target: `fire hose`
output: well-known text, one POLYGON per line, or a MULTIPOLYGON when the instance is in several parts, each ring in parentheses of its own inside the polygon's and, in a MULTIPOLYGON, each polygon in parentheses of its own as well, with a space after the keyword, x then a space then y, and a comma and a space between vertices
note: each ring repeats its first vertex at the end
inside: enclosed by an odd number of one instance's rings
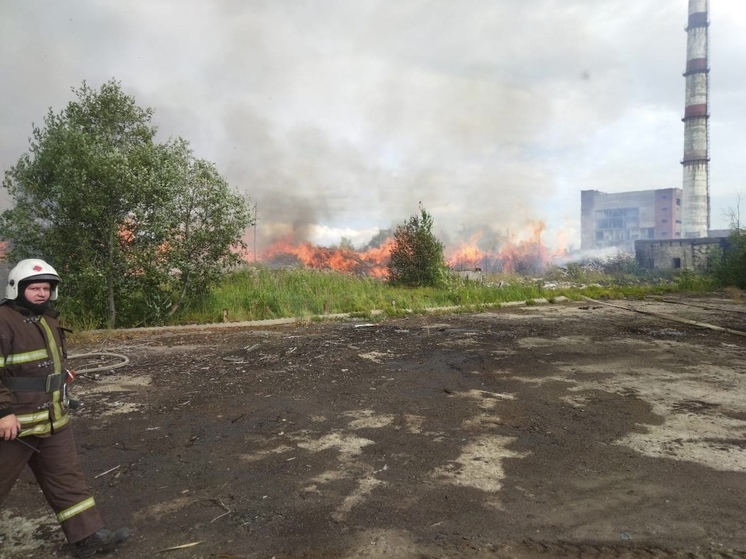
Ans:
POLYGON ((101 366, 92 368, 80 369, 75 370, 75 375, 82 375, 99 371, 104 369, 106 370, 110 370, 122 367, 128 364, 130 360, 127 356, 121 354, 106 352, 91 352, 80 354, 70 355, 66 358, 70 360, 82 358, 88 358, 96 356, 103 356, 121 359, 121 362, 106 366, 101 366))
MULTIPOLYGON (((89 359, 93 357, 110 357, 120 359, 120 362, 109 365, 71 370, 67 370, 67 374, 70 379, 65 384, 72 381, 79 376, 86 378, 86 373, 94 373, 101 370, 110 370, 122 367, 128 364, 130 360, 127 356, 120 354, 108 352, 88 352, 90 353, 76 354, 67 356, 68 361, 71 360, 85 358, 89 359)), ((70 409, 76 409, 79 405, 78 400, 69 400, 70 409)))

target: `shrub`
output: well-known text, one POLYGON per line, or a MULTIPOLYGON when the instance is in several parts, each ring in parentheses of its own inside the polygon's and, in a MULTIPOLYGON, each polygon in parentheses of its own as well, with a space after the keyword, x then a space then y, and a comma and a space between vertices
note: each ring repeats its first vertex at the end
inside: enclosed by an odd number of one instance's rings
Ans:
POLYGON ((391 251, 390 261, 388 265, 389 281, 392 285, 399 285, 411 287, 431 287, 442 285, 446 280, 448 274, 443 249, 443 245, 432 233, 433 220, 430 214, 420 204, 420 215, 411 216, 408 221, 397 227, 394 233, 394 245, 391 251))
POLYGON ((711 263, 712 272, 716 280, 720 285, 737 287, 741 289, 746 289, 746 233, 742 230, 736 228, 733 233, 729 236, 727 250, 714 254, 711 263))

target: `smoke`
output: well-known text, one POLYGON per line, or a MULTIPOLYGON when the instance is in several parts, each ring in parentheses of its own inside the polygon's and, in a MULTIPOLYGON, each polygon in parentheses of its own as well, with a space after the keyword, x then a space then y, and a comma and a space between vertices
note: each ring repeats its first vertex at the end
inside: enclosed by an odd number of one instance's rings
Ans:
POLYGON ((360 247, 380 229, 391 229, 417 212, 421 202, 434 217, 438 235, 455 244, 481 229, 497 240, 538 220, 547 220, 551 243, 559 229, 579 229, 579 189, 625 189, 669 187, 680 181, 681 96, 686 14, 681 0, 662 0, 653 6, 612 0, 602 3, 588 0, 424 1, 395 2, 326 0, 320 3, 290 1, 110 1, 76 0, 62 4, 4 3, 0 27, 2 89, 0 165, 6 169, 26 150, 31 122, 40 123, 48 107, 61 110, 84 79, 93 87, 113 77, 143 106, 153 107, 161 139, 179 135, 190 141, 196 155, 214 161, 223 174, 256 204, 258 221, 255 231, 260 247, 279 237, 300 241, 342 233, 360 247), (644 185, 629 163, 629 153, 645 158, 644 169, 654 179, 644 185), (645 137, 645 154, 634 140, 645 137))

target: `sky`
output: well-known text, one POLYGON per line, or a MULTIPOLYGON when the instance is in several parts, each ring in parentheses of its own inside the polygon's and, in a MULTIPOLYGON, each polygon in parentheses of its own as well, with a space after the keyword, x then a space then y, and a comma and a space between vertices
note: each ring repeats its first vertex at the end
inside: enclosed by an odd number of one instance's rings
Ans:
MULTIPOLYGON (((152 107, 161 140, 179 136, 189 141, 197 157, 213 161, 231 184, 248 196, 256 207, 258 250, 281 234, 323 245, 334 245, 344 238, 361 247, 382 229, 392 228, 419 212, 419 203, 433 216, 436 233, 448 246, 475 235, 523 234, 543 221, 546 246, 580 247, 580 190, 595 189, 606 192, 682 187, 684 81, 688 0, 126 0, 0 0, 0 169, 9 169, 28 148, 33 123, 41 126, 48 111, 61 112, 83 82, 96 89, 112 78, 143 107, 152 107)), ((710 0, 711 227, 727 228, 729 213, 746 203, 746 109, 746 1, 710 0)), ((3 191, 0 208, 11 203, 3 191)))

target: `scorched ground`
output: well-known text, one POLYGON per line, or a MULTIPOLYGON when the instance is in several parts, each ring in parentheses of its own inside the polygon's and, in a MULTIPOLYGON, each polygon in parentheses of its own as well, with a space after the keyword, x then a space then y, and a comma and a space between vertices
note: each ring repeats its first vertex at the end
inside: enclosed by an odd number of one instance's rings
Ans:
MULTIPOLYGON (((76 383, 75 394, 84 403, 73 419, 82 461, 100 506, 110 526, 131 525, 135 535, 115 557, 243 558, 648 557, 746 557, 746 336, 664 320, 659 312, 746 332, 746 309, 740 301, 723 297, 622 303, 653 315, 592 303, 571 303, 503 309, 477 314, 426 315, 371 323, 359 320, 281 325, 230 325, 199 329, 128 332, 79 338, 71 352, 108 351, 128 356, 128 366, 89 375, 76 383)), ((0 555, 6 559, 68 556, 69 551, 30 474, 25 473, 0 513, 0 555)))

